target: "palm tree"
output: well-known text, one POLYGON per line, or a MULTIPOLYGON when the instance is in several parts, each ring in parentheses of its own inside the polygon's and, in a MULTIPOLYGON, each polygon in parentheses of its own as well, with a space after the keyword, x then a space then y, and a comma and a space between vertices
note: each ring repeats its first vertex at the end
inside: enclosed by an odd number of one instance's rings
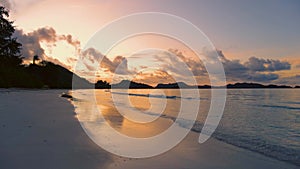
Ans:
POLYGON ((33 65, 35 65, 35 61, 39 60, 39 56, 37 55, 36 54, 33 58, 33 65))

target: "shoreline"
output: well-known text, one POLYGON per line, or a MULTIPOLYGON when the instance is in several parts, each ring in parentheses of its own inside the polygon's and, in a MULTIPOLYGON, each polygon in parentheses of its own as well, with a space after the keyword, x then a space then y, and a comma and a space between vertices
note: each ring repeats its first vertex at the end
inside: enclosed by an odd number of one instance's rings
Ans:
POLYGON ((179 169, 183 168, 194 169, 241 169, 239 168, 247 169, 251 169, 255 168, 262 169, 268 168, 277 169, 287 168, 291 169, 295 169, 299 168, 298 166, 282 161, 245 149, 220 141, 214 138, 211 138, 203 144, 199 144, 197 141, 199 136, 198 133, 192 132, 187 135, 187 136, 181 143, 169 151, 161 155, 149 158, 143 159, 134 159, 119 157, 114 156, 114 163, 109 165, 108 169, 137 169, 141 168, 154 169, 165 169, 172 168, 179 169))
POLYGON ((213 138, 202 144, 197 143, 199 134, 195 132, 190 132, 186 138, 178 145, 169 151, 161 155, 150 158, 142 159, 132 159, 119 157, 104 150, 95 144, 87 135, 81 127, 80 123, 75 117, 74 108, 70 101, 59 96, 64 92, 66 93, 70 90, 63 89, 59 90, 23 90, 21 89, 17 91, 10 90, 4 92, 0 91, 1 106, 0 121, 0 134, 3 139, 0 140, 0 168, 6 169, 15 168, 51 168, 78 169, 82 168, 86 169, 103 168, 113 169, 122 168, 127 169, 150 168, 204 168, 202 169, 224 168, 300 168, 298 166, 282 161, 245 149, 223 142, 213 138))
POLYGON ((104 168, 111 160, 111 156, 91 141, 81 127, 74 114, 74 107, 64 98, 58 96, 68 90, 19 90, 17 91, 11 90, 8 92, 0 92, 1 103, 0 110, 0 134, 2 139, 0 139, 0 169, 22 168, 27 169, 46 169, 50 168, 65 169, 71 169, 104 168))

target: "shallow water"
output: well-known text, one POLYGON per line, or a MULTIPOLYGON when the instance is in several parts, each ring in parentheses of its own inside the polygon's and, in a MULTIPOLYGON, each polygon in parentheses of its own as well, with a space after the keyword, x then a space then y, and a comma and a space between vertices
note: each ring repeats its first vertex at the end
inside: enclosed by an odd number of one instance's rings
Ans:
MULTIPOLYGON (((216 139, 226 142, 230 144, 263 154, 267 156, 295 164, 300 166, 300 90, 294 89, 229 89, 227 92, 227 97, 225 109, 222 119, 216 131, 213 135, 216 139)), ((168 129, 174 122, 183 104, 191 106, 200 103, 198 116, 193 126, 192 131, 197 132, 201 131, 209 109, 211 99, 210 90, 203 89, 199 90, 200 96, 192 90, 184 90, 184 96, 182 96, 180 90, 173 89, 161 90, 141 90, 132 89, 128 90, 109 91, 101 90, 83 90, 77 90, 73 91, 73 96, 78 99, 73 101, 79 121, 84 122, 90 122, 85 127, 93 130, 97 129, 97 133, 106 132, 103 123, 105 120, 112 127, 119 132, 128 136, 144 138, 154 136, 168 129), (136 110, 142 114, 136 121, 145 120, 144 123, 137 123, 123 116, 125 114, 136 110), (130 99, 130 105, 123 102, 125 96, 130 99), (149 123, 145 122, 152 121, 149 123)), ((178 122, 178 127, 185 128, 191 124, 191 119, 183 119, 178 122)), ((184 113, 190 113, 188 109, 184 109, 184 113)))

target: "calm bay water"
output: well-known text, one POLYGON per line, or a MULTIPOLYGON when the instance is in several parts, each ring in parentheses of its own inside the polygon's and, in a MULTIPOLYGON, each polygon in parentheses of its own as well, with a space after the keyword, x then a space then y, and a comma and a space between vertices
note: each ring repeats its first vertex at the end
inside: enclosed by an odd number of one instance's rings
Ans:
MULTIPOLYGON (((300 90, 294 89, 229 89, 227 92, 227 97, 225 109, 222 119, 213 137, 224 142, 269 156, 274 158, 292 163, 300 166, 300 90)), ((179 90, 170 89, 157 92, 153 92, 153 90, 131 90, 119 90, 114 92, 102 90, 95 90, 95 94, 93 90, 77 90, 73 91, 73 96, 79 100, 72 101, 75 106, 79 121, 85 121, 87 120, 95 122, 94 125, 100 125, 104 120, 108 121, 110 125, 120 132, 135 137, 147 137, 155 135, 167 129, 173 123, 177 116, 180 109, 181 100, 188 100, 189 105, 200 101, 199 113, 192 131, 197 132, 201 131, 209 109, 211 97, 210 96, 210 90, 198 90, 201 97, 196 97, 192 90, 184 90, 188 93, 188 97, 182 97, 179 90), (132 107, 128 107, 122 104, 122 100, 113 100, 111 95, 121 95, 129 97, 131 103, 134 108, 143 111, 146 115, 156 117, 157 120, 148 124, 141 124, 135 123, 123 117, 117 111, 131 111, 132 107), (156 110, 155 107, 166 100, 166 105, 163 112, 146 112, 150 108, 156 110), (98 107, 100 111, 96 113, 94 109, 87 113, 81 110, 89 110, 91 99, 95 99, 98 107), (103 115, 104 119, 96 115, 100 112, 103 115), (118 104, 118 110, 114 107, 118 104), (149 98, 152 102, 152 106, 149 100, 149 98), (94 93, 96 97, 92 97, 94 93)), ((183 124, 179 124, 180 128, 185 126, 183 120, 183 124)), ((186 109, 184 113, 190 113, 186 109)))
POLYGON ((237 146, 261 153, 271 157, 290 162, 295 164, 300 165, 300 90, 290 89, 284 89, 280 90, 276 89, 249 89, 247 90, 228 90, 227 102, 222 120, 214 136, 216 138, 237 146))

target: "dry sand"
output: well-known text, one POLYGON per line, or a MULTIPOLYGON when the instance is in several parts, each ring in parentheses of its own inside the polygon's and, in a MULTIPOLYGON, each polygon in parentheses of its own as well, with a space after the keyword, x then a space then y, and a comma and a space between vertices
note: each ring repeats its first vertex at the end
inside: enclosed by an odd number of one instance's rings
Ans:
POLYGON ((300 168, 292 165, 246 150, 212 139, 201 145, 197 143, 198 133, 191 132, 183 142, 168 152, 156 157, 144 159, 131 159, 118 157, 103 150, 91 141, 81 127, 74 115, 74 109, 68 100, 59 96, 64 90, 13 90, 0 90, 0 169, 87 169, 109 168, 114 169, 119 168, 126 169, 186 169, 191 168, 200 169, 241 168, 245 169, 249 168, 270 168, 274 169, 278 168, 300 168))
POLYGON ((110 160, 110 155, 100 148, 89 139, 74 116, 74 107, 64 98, 58 97, 64 90, 47 90, 27 91, 23 91, 0 92, 0 154, 0 168, 3 169, 94 169, 99 169, 104 167, 110 160))

